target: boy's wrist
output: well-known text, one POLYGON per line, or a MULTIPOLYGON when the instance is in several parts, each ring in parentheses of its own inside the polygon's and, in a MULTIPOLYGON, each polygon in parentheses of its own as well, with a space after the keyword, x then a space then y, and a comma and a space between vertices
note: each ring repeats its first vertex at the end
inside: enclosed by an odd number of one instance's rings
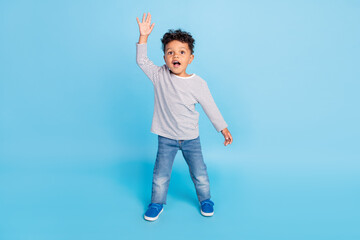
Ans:
POLYGON ((139 40, 139 44, 147 43, 147 40, 149 35, 140 35, 139 40))

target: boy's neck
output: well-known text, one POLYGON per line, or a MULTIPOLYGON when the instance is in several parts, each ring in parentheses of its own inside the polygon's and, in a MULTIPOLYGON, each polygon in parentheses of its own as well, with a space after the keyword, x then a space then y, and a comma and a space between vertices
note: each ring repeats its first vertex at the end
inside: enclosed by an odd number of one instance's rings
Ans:
POLYGON ((185 72, 178 74, 173 73, 170 69, 170 71, 171 73, 179 77, 188 77, 192 76, 192 74, 188 74, 185 72))

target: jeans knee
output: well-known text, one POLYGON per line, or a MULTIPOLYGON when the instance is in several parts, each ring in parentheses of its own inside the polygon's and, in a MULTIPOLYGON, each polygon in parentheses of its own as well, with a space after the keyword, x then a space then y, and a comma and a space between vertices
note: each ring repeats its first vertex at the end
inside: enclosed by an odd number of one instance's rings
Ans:
POLYGON ((154 184, 159 186, 167 184, 170 180, 170 176, 154 176, 153 181, 154 184))
POLYGON ((193 176, 193 178, 197 185, 198 184, 205 184, 205 185, 209 184, 209 182, 208 175, 197 175, 193 176))

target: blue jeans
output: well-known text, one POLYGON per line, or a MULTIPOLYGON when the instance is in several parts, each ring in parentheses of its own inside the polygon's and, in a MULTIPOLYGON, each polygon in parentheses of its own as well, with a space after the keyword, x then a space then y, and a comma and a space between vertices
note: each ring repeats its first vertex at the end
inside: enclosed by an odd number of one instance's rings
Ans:
POLYGON ((152 203, 166 204, 166 198, 168 190, 173 162, 178 150, 180 149, 189 168, 190 175, 195 186, 198 199, 200 202, 207 199, 210 199, 210 189, 209 180, 207 172, 207 168, 203 160, 200 142, 200 137, 190 140, 174 140, 158 135, 158 151, 153 173, 152 192, 152 203))

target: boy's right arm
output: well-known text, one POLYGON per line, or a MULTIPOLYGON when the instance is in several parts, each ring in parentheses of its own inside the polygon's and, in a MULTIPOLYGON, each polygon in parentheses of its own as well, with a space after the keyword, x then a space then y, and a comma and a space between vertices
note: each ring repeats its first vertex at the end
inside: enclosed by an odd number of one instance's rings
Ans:
POLYGON ((143 18, 141 23, 138 18, 136 18, 137 22, 138 22, 140 34, 139 41, 137 44, 137 54, 136 59, 139 66, 150 79, 154 84, 155 84, 157 77, 159 71, 161 67, 155 65, 152 61, 148 59, 147 54, 147 40, 154 27, 155 23, 154 22, 151 26, 151 14, 149 13, 145 20, 145 18, 146 14, 144 12, 143 18))

